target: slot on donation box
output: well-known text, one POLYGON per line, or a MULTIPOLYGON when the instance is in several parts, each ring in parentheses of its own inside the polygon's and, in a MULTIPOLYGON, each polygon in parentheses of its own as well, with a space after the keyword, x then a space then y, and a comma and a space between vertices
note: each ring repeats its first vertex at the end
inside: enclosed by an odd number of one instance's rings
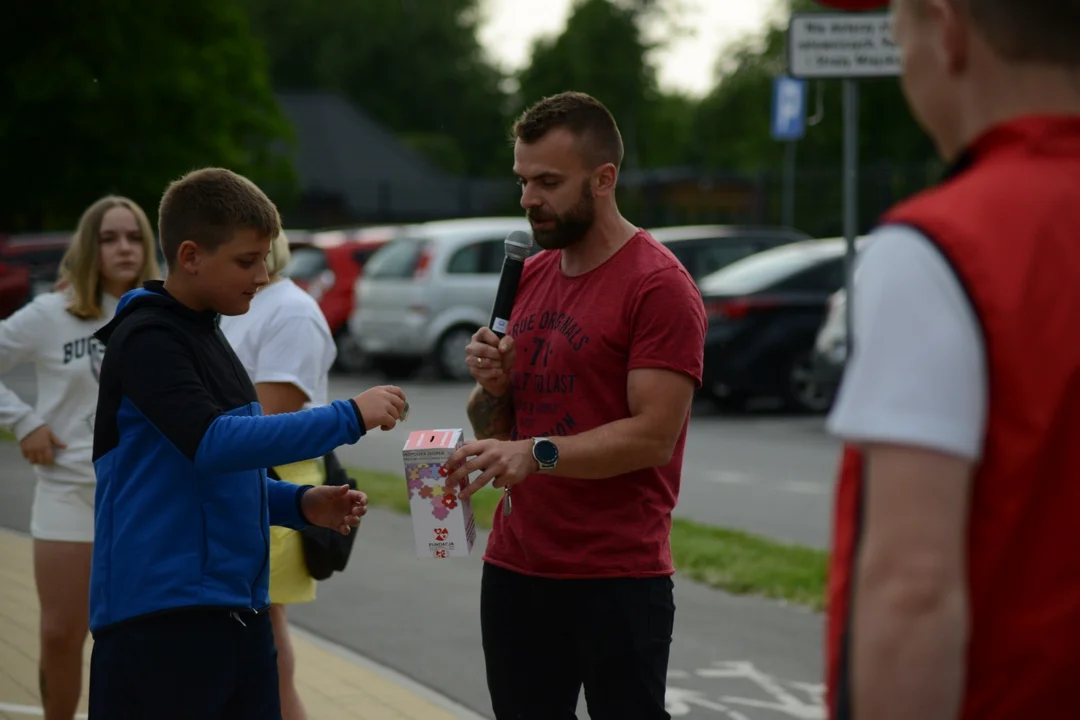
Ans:
POLYGON ((402 451, 417 558, 444 558, 469 556, 476 539, 476 530, 471 502, 459 500, 456 491, 446 491, 446 477, 450 471, 444 466, 453 453, 464 444, 463 430, 459 429, 413 431, 409 436, 402 451))

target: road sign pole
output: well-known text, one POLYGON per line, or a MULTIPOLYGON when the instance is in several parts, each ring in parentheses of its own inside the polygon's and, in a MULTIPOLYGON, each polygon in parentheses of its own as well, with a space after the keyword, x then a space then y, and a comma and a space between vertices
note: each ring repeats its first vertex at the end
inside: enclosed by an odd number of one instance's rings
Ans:
POLYGON ((848 350, 850 356, 853 336, 853 283, 855 252, 855 244, 858 232, 858 142, 859 88, 857 79, 843 79, 843 230, 847 245, 847 251, 845 255, 846 321, 848 350))
POLYGON ((796 178, 796 156, 797 142, 805 133, 807 89, 807 83, 803 80, 792 78, 785 75, 773 78, 772 136, 784 144, 784 161, 782 170, 781 205, 782 224, 789 227, 794 227, 796 178))
POLYGON ((797 140, 791 140, 786 143, 785 153, 782 222, 787 227, 795 227, 795 205, 797 161, 797 140))
POLYGON ((853 286, 856 245, 859 227, 858 196, 859 78, 880 77, 897 77, 900 73, 901 61, 899 49, 892 39, 892 19, 888 12, 889 0, 815 0, 819 4, 841 13, 793 13, 789 22, 787 42, 788 72, 794 77, 806 79, 842 78, 843 84, 843 212, 843 232, 846 242, 844 287, 847 295, 845 318, 849 357, 851 351, 853 335, 853 286))

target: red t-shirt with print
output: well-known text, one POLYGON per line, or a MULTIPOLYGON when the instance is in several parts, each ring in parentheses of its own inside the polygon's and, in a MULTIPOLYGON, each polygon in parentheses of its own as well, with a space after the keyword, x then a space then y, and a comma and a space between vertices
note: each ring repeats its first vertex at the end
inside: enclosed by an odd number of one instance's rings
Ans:
MULTIPOLYGON (((511 380, 515 419, 513 439, 575 435, 630 416, 626 385, 629 372, 640 368, 664 369, 688 375, 700 387, 706 319, 701 297, 695 282, 669 250, 642 230, 602 266, 574 278, 561 273, 561 251, 544 251, 526 261, 508 330, 515 340, 516 358, 511 380)), ((685 421, 670 463, 602 480, 580 480, 545 474, 534 475, 512 489, 512 513, 506 517, 499 503, 484 559, 489 563, 526 574, 558 578, 669 576, 673 571, 670 548, 671 513, 678 499, 686 433, 685 421)))

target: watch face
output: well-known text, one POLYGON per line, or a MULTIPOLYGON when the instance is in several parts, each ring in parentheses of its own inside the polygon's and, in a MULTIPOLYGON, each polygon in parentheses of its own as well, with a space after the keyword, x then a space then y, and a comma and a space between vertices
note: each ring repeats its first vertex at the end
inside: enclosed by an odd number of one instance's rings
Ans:
POLYGON ((558 458, 558 450, 554 443, 548 440, 537 442, 534 448, 535 457, 541 465, 549 465, 555 463, 558 458))

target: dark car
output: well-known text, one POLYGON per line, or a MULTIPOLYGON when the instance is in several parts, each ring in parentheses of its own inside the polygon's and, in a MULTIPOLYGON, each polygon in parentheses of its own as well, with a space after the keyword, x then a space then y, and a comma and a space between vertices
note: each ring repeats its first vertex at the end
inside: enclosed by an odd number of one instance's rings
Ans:
POLYGON ((737 407, 752 397, 770 396, 781 398, 788 409, 818 413, 827 410, 832 397, 815 382, 813 362, 814 341, 824 319, 830 296, 843 286, 846 243, 841 239, 801 241, 767 250, 734 263, 702 279, 700 286, 708 319, 705 349, 703 392, 723 406, 737 407))
POLYGON ((58 277, 60 263, 72 239, 72 233, 41 233, 17 235, 12 236, 0 243, 0 262, 25 268, 29 275, 31 287, 30 292, 31 297, 41 293, 51 291, 58 277))
MULTIPOLYGON (((25 268, 29 275, 31 287, 30 297, 53 290, 59 277, 61 263, 73 239, 72 232, 57 232, 14 235, 0 241, 0 262, 25 268)), ((159 244, 155 241, 154 246, 159 268, 162 275, 166 272, 166 264, 159 244)))
POLYGON ((21 307, 31 298, 31 284, 29 269, 26 265, 19 265, 0 262, 0 319, 8 317, 21 307))
POLYGON ((809 235, 798 230, 780 227, 721 225, 695 225, 657 228, 649 231, 652 236, 671 250, 696 281, 736 261, 748 256, 773 247, 809 239, 809 235))

